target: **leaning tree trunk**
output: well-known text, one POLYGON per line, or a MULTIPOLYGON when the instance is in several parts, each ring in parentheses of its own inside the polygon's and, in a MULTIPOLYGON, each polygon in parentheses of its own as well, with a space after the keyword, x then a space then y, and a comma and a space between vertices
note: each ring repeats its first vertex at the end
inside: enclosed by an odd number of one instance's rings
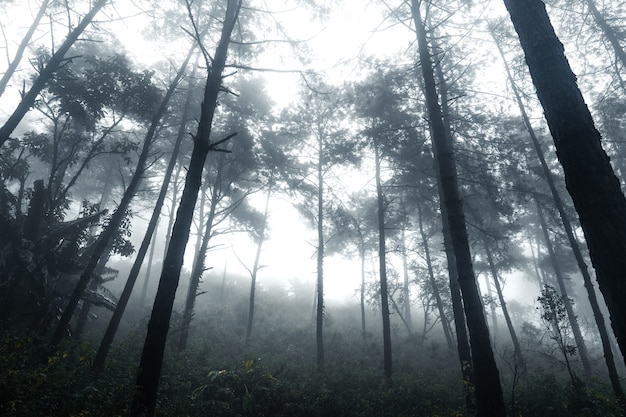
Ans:
POLYGON ((35 103, 37 97, 57 70, 63 65, 66 54, 93 19, 98 12, 104 7, 109 0, 98 0, 73 30, 69 34, 58 50, 54 53, 45 67, 41 69, 30 90, 23 95, 19 104, 6 122, 0 129, 0 147, 7 141, 14 130, 25 115, 35 103))
POLYGON ((620 61, 624 68, 626 68, 626 53, 622 47, 619 40, 619 36, 596 7, 595 0, 586 0, 587 4, 595 22, 601 30, 606 39, 609 41, 617 59, 620 61))
POLYGON ((132 416, 153 416, 155 411, 158 387, 167 334, 175 295, 183 262, 185 248, 187 244, 195 206, 202 178, 203 168, 208 152, 216 147, 221 141, 212 143, 209 137, 222 81, 222 73, 225 66, 230 38, 241 7, 241 0, 229 0, 220 38, 207 79, 198 130, 194 138, 194 146, 184 188, 164 263, 141 357, 130 414, 132 416))
POLYGON ((596 273, 600 289, 603 294, 622 355, 626 358, 626 311, 621 304, 626 297, 626 255, 626 200, 606 154, 601 145, 601 137, 595 126, 591 115, 578 88, 575 77, 564 54, 563 46, 557 37, 541 0, 504 0, 521 42, 535 87, 556 146, 558 158, 563 167, 567 187, 579 216, 596 273))
MULTIPOLYGON (((182 141, 185 123, 189 107, 192 88, 190 83, 181 124, 168 165, 166 169, 160 191, 154 204, 154 208, 143 239, 123 290, 97 352, 92 365, 92 371, 97 375, 103 370, 106 357, 113 341, 131 295, 149 246, 151 246, 151 255, 154 248, 154 238, 162 208, 173 171, 177 161, 182 141)), ((172 82, 169 90, 173 92, 181 79, 187 66, 192 53, 195 49, 193 47, 180 69, 176 77, 172 82)), ((192 81, 195 74, 195 67, 190 78, 192 81)), ((142 299, 145 299, 145 290, 142 295, 142 299)))
MULTIPOLYGON (((473 397, 470 387, 474 386, 474 371, 472 367, 471 350, 465 322, 465 316, 460 286, 458 280, 458 275, 448 216, 448 211, 442 198, 443 190, 437 158, 434 158, 435 171, 437 183, 442 224, 442 229, 444 248, 446 255, 449 274, 451 297, 459 358, 466 392, 466 402, 469 413, 473 413, 475 408, 473 397)), ((441 105, 441 111, 446 140, 452 148, 452 129, 450 123, 450 111, 448 107, 447 84, 440 61, 434 66, 437 76, 437 81, 440 87, 441 105)))
POLYGON ((20 43, 13 59, 9 64, 4 74, 0 80, 0 97, 3 94, 9 82, 16 70, 21 60, 26 49, 30 43, 31 39, 46 11, 50 0, 44 0, 40 6, 39 10, 27 32, 20 43))
POLYGON ((537 209, 537 213, 547 249, 551 262, 560 292, 563 297, 565 307, 572 330, 577 348, 582 362, 585 375, 587 381, 591 380, 592 374, 591 366, 583 336, 578 323, 576 314, 574 312, 572 302, 568 295, 565 283, 565 279, 562 272, 553 247, 551 242, 544 215, 539 202, 535 200, 537 209))
POLYGON ((135 195, 142 180, 147 167, 147 163, 159 123, 167 110, 169 101, 175 90, 175 85, 171 85, 162 100, 153 118, 145 137, 141 152, 139 156, 136 169, 127 188, 124 193, 119 205, 109 221, 108 225, 102 232, 95 243, 93 251, 63 313, 50 342, 50 347, 53 351, 61 341, 68 328, 76 307, 95 271, 102 257, 108 250, 112 240, 126 215, 126 211, 135 195))
POLYGON ((610 381, 614 392, 623 410, 626 410, 626 398, 624 394, 616 367, 609 336, 602 312, 599 305, 593 283, 577 239, 574 235, 572 226, 564 204, 556 187, 552 173, 549 168, 539 141, 531 124, 517 87, 511 75, 510 69, 504 55, 493 28, 489 28, 503 61, 505 71, 513 92, 526 128, 528 132, 538 157, 556 207, 559 213, 562 223, 582 276, 597 327, 599 332, 610 381))
POLYGON ((217 171, 212 188, 209 212, 206 221, 204 232, 199 231, 201 238, 201 243, 196 255, 195 261, 191 273, 185 306, 182 318, 181 329, 178 342, 178 352, 183 352, 186 348, 196 299, 198 294, 198 290, 202 276, 205 270, 205 261, 213 231, 217 206, 219 201, 219 192, 222 180, 223 160, 221 154, 218 162, 217 171))
POLYGON ((417 32, 419 53, 424 82, 424 89, 434 151, 437 161, 443 193, 440 197, 446 207, 457 266, 458 278, 462 294, 467 324, 469 332, 475 381, 477 414, 481 416, 502 416, 506 414, 499 374, 490 342, 489 332, 473 269, 462 203, 459 196, 456 164, 452 147, 447 139, 437 92, 432 63, 425 28, 421 18, 418 0, 412 0, 412 12, 417 32))
POLYGON ((381 157, 379 147, 378 140, 374 139, 375 174, 377 198, 377 211, 378 225, 379 245, 378 249, 379 255, 379 273, 380 287, 381 307, 383 330, 384 373, 387 378, 391 378, 393 372, 390 322, 389 299, 387 280, 386 257, 385 227, 384 198, 380 174, 381 157))

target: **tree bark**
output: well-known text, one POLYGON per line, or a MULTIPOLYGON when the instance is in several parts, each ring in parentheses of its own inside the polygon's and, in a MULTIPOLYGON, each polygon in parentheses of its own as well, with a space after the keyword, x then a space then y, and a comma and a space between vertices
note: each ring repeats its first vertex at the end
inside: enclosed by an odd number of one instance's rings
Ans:
POLYGON ((375 169, 377 200, 377 213, 378 225, 379 245, 378 249, 379 255, 379 275, 380 287, 381 307, 383 330, 383 335, 384 373, 387 378, 391 378, 393 373, 390 321, 389 300, 386 264, 385 218, 384 199, 380 174, 381 156, 377 139, 374 139, 375 169))
POLYGON ((556 146, 557 155, 565 173, 565 182, 579 216, 596 274, 600 289, 603 294, 622 355, 626 357, 626 311, 621 304, 626 297, 626 256, 626 200, 606 154, 601 145, 601 137, 595 126, 591 115, 578 88, 575 77, 564 54, 563 46, 558 39, 551 24, 543 3, 539 0, 504 0, 521 42, 535 87, 556 146))
POLYGON ((57 70, 62 64, 65 59, 65 55, 90 23, 98 12, 104 7, 109 0, 98 0, 75 28, 69 34, 58 50, 54 53, 47 64, 39 73, 29 91, 24 94, 19 104, 6 122, 0 129, 0 147, 7 141, 24 116, 34 104, 37 97, 57 70))
POLYGON ((424 82, 425 96, 434 151, 437 161, 443 193, 440 197, 447 209, 447 213, 457 267, 459 284, 461 288, 467 324, 469 332, 475 381, 477 414, 481 416, 502 416, 506 414, 499 375, 490 341, 489 332, 475 278, 469 246, 464 213, 458 190, 456 164, 452 147, 447 138, 433 72, 433 68, 425 29, 417 0, 412 0, 412 13, 417 32, 419 54, 424 82))
POLYGON ((221 36, 213 58, 213 64, 208 73, 198 131, 194 138, 194 146, 182 196, 180 202, 161 276, 140 361, 130 415, 152 417, 155 411, 158 387, 167 334, 175 295, 183 262, 185 248, 187 244, 196 201, 201 182, 203 169, 207 154, 217 144, 210 141, 210 135, 213 119, 222 82, 222 73, 225 66, 231 34, 236 23, 241 5, 241 0, 228 0, 221 36))

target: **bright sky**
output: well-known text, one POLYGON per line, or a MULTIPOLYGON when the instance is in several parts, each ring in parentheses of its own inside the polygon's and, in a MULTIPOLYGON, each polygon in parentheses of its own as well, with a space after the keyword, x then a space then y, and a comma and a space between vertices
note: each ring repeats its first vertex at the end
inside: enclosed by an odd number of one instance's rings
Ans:
MULTIPOLYGON (((312 49, 312 61, 307 68, 322 72, 332 82, 354 78, 361 57, 375 54, 379 59, 401 56, 410 46, 414 38, 407 28, 384 19, 382 9, 372 1, 366 3, 354 0, 347 0, 334 6, 330 19, 322 25, 310 19, 306 12, 293 11, 283 20, 287 31, 295 39, 310 39, 308 44, 312 49)), ((271 286, 276 278, 285 284, 294 276, 303 280, 314 280, 316 271, 315 253, 316 237, 311 228, 285 200, 276 199, 271 204, 271 238, 265 245, 261 264, 268 266, 259 272, 259 284, 271 286)), ((105 16, 128 15, 134 17, 105 24, 114 32, 138 63, 144 63, 148 66, 155 62, 164 60, 177 49, 177 44, 165 45, 145 40, 139 29, 147 24, 147 17, 124 10, 126 6, 118 0, 115 4, 115 13, 109 7, 100 18, 105 16)), ((338 257, 328 257, 325 262, 325 292, 328 300, 358 302, 354 294, 360 283, 360 273, 357 263, 338 257)), ((242 239, 232 238, 224 244, 233 244, 234 248, 212 252, 206 262, 218 272, 226 262, 230 271, 245 273, 232 251, 251 265, 255 250, 252 244, 242 239)), ((267 73, 268 87, 273 99, 280 105, 288 105, 300 77, 296 74, 267 73)), ((30 6, 25 2, 15 2, 19 12, 14 10, 6 16, 0 16, 6 32, 19 39, 30 23, 30 12, 25 10, 30 6), (9 19, 17 15, 24 16, 24 19, 9 19)), ((300 64, 286 57, 277 60, 275 55, 267 54, 260 59, 259 67, 283 69, 301 69, 300 64)), ((6 116, 19 96, 18 89, 14 84, 0 102, 1 116, 6 116)), ((38 42, 46 44, 45 20, 36 38, 38 42)), ((136 232, 133 238, 138 248, 142 235, 136 232)), ((14 53, 17 40, 10 43, 9 55, 14 53)), ((189 255, 184 268, 192 268, 189 255)), ((30 71, 23 71, 19 79, 23 78, 30 71)), ((493 77, 491 84, 487 83, 485 88, 493 88, 493 77)), ((196 244, 193 235, 189 244, 196 244)), ((28 64, 22 64, 25 70, 28 64)))

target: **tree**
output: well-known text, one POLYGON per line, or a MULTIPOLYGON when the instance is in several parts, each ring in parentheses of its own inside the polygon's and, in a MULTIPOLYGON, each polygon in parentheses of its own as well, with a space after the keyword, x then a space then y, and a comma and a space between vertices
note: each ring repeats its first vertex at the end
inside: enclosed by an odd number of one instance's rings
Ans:
POLYGON ((417 0, 412 0, 413 19, 417 32, 420 60, 424 82, 425 99, 428 112, 434 153, 438 164, 439 177, 443 194, 439 196, 447 210, 459 281, 463 298, 466 320, 469 331, 476 390, 477 414, 487 416, 505 416, 505 409, 498 371, 490 342, 488 330, 473 270, 462 204, 459 194, 454 153, 446 134, 442 117, 425 27, 421 16, 420 5, 417 0))
POLYGON ((622 255, 626 250, 626 201, 608 158, 602 147, 600 134, 596 129, 592 117, 578 88, 575 77, 563 52, 563 47, 555 33, 543 3, 539 0, 504 0, 525 54, 527 64, 553 138, 559 160, 563 167, 567 189, 573 200, 587 242, 599 285, 609 311, 611 320, 622 354, 626 357, 626 310, 620 307, 621 300, 626 296, 626 283, 623 278, 626 273, 626 258, 622 255))
POLYGON ((28 92, 23 95, 19 104, 6 122, 0 129, 0 147, 4 144, 25 115, 33 105, 37 97, 57 70, 63 66, 68 60, 65 56, 99 11, 107 4, 108 0, 98 0, 75 28, 70 32, 65 40, 56 52, 52 55, 47 63, 38 68, 39 73, 28 92))
MULTIPOLYGON (((187 96, 183 111, 181 124, 163 180, 156 202, 143 239, 123 290, 112 317, 106 330, 93 362, 92 369, 95 374, 99 374, 103 370, 106 357, 110 348, 131 295, 153 235, 156 229, 172 174, 177 161, 186 124, 192 95, 193 82, 189 81, 187 96)), ((185 72, 190 59, 196 48, 194 44, 170 85, 168 92, 173 94, 185 72)), ((195 75, 195 66, 190 76, 191 81, 195 75)))
POLYGON ((217 100, 222 84, 222 75, 226 62, 231 35, 237 20, 242 4, 241 0, 228 0, 221 35, 213 58, 207 79, 198 130, 194 138, 194 145, 183 192, 164 263, 143 349, 136 381, 131 411, 131 416, 154 416, 160 374, 173 303, 183 261, 184 251, 189 237, 189 233, 202 176, 203 169, 208 152, 217 148, 224 140, 211 142, 209 137, 217 104, 217 100))

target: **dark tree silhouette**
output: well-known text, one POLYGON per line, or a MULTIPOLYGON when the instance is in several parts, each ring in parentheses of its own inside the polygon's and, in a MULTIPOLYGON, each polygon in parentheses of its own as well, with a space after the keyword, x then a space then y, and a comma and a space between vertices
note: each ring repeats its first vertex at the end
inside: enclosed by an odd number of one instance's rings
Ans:
POLYGON ((563 167, 567 189, 573 200, 587 242, 599 285, 609 311, 611 320, 622 354, 626 357, 626 310, 620 305, 626 296, 626 256, 626 200, 601 143, 601 137, 595 126, 591 114, 577 85, 575 77, 564 54, 564 48, 555 33, 543 2, 539 0, 504 0, 520 40, 533 81, 553 138, 559 161, 563 167))

